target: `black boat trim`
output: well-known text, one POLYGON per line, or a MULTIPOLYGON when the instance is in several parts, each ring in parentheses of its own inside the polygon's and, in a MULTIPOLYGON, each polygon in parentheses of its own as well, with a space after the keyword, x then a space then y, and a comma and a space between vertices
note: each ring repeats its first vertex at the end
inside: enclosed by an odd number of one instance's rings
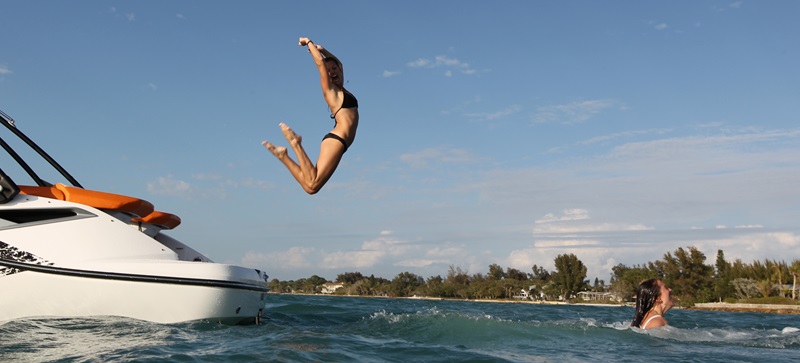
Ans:
POLYGON ((25 263, 4 259, 0 259, 0 266, 4 266, 21 270, 49 274, 96 279, 115 280, 135 282, 155 283, 211 287, 228 288, 243 290, 257 291, 266 293, 269 289, 267 286, 229 281, 203 279, 172 277, 131 274, 95 271, 74 269, 50 266, 25 263))

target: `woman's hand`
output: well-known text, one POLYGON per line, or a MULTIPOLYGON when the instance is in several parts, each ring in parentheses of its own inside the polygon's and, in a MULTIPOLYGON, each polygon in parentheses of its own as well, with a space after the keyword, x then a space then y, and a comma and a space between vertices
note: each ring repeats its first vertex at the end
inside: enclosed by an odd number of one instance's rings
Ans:
POLYGON ((305 37, 300 37, 299 40, 299 45, 301 46, 305 46, 309 44, 307 43, 311 43, 311 40, 309 38, 305 37))

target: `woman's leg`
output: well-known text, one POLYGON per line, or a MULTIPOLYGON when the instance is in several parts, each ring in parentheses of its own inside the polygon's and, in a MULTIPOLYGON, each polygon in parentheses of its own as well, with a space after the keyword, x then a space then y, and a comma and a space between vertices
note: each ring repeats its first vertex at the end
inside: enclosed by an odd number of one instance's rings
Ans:
POLYGON ((302 175, 302 172, 298 164, 293 161, 288 155, 285 147, 276 146, 266 141, 263 141, 262 144, 280 160, 287 168, 295 179, 302 185, 304 184, 304 179, 302 175))
POLYGON ((288 156, 284 147, 277 147, 267 142, 263 142, 264 146, 268 149, 283 163, 305 191, 309 194, 314 194, 319 191, 332 175, 339 163, 344 152, 344 147, 339 141, 331 139, 324 139, 321 144, 319 156, 316 167, 311 161, 301 144, 302 138, 296 134, 286 125, 282 123, 280 125, 284 135, 297 156, 298 162, 296 163, 288 156))
POLYGON ((301 145, 302 137, 296 133, 284 123, 280 123, 281 129, 286 139, 294 151, 297 157, 297 162, 304 178, 304 182, 300 183, 305 186, 312 183, 312 182, 316 177, 316 168, 301 145))

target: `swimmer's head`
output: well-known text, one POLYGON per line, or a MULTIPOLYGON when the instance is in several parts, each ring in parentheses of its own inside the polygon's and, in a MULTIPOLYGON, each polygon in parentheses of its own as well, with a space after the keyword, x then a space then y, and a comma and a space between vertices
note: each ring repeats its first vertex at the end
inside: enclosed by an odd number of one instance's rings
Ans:
POLYGON ((654 307, 659 300, 661 293, 661 289, 663 285, 659 279, 651 279, 643 282, 637 287, 636 296, 636 308, 634 318, 630 325, 638 327, 646 314, 654 307))
POLYGON ((335 85, 342 87, 343 85, 343 68, 341 64, 337 59, 333 58, 324 58, 325 65, 329 76, 335 85))

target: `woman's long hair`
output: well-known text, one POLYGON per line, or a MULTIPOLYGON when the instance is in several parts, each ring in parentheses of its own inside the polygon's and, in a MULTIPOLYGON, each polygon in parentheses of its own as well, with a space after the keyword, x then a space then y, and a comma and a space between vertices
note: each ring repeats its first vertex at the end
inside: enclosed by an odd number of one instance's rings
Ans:
POLYGON ((660 287, 657 283, 658 279, 650 279, 643 282, 637 287, 636 304, 635 314, 632 322, 630 326, 639 327, 644 317, 655 305, 660 295, 660 287))

